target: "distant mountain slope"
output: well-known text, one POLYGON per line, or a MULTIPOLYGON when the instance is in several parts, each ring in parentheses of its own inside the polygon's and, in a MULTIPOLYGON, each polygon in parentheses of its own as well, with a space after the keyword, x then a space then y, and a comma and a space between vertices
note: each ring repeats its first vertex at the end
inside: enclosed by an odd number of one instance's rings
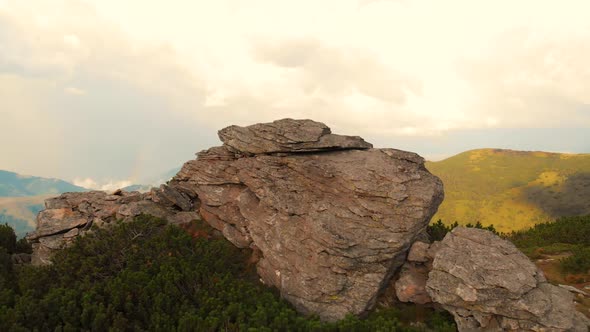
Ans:
POLYGON ((499 231, 505 232, 529 227, 541 222, 552 220, 556 217, 590 214, 590 154, 566 154, 539 152, 530 152, 494 149, 479 149, 465 152, 439 162, 427 162, 426 167, 434 174, 441 178, 445 186, 445 200, 432 220, 442 219, 446 224, 455 221, 464 223, 480 221, 483 225, 494 224, 499 231))
POLYGON ((62 180, 20 175, 16 173, 0 170, 0 224, 6 223, 12 226, 19 237, 23 236, 34 229, 36 225, 36 215, 40 210, 44 208, 44 200, 50 197, 59 195, 64 192, 77 192, 86 191, 87 189, 77 186, 62 180))
POLYGON ((52 194, 56 195, 65 192, 75 192, 86 191, 86 189, 62 180, 20 175, 16 173, 0 170, 0 197, 19 197, 45 195, 52 194))
POLYGON ((17 197, 0 197, 0 224, 7 223, 13 227, 18 237, 22 237, 28 232, 32 231, 36 226, 36 214, 44 208, 44 200, 55 195, 43 195, 41 196, 17 197))

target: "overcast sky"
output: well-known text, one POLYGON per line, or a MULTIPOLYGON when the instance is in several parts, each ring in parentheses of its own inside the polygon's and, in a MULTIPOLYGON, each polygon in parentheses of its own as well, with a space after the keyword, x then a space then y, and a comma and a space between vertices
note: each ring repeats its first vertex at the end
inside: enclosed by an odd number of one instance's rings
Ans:
POLYGON ((0 0, 0 168, 26 174, 61 178, 94 187, 143 181, 182 164, 198 151, 219 144, 215 131, 231 124, 245 125, 288 117, 309 118, 326 123, 335 133, 359 135, 378 146, 413 150, 430 159, 439 159, 470 148, 489 147, 590 153, 590 1, 498 0, 207 0, 0 0))

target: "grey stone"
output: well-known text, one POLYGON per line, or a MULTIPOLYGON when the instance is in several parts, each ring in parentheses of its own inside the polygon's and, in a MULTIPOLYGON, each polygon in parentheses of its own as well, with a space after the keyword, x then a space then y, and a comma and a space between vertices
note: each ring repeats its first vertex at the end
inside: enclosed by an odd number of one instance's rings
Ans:
POLYGON ((489 331, 587 331, 588 319, 575 310, 572 294, 566 290, 548 283, 543 274, 534 264, 511 243, 485 230, 459 227, 455 229, 442 240, 434 257, 433 266, 427 281, 427 290, 434 302, 438 303, 453 314, 460 331, 484 330, 489 331))
POLYGON ((367 149, 372 148, 371 144, 366 142, 361 138, 357 136, 344 136, 331 134, 331 130, 325 124, 309 120, 303 120, 283 119, 269 123, 257 124, 245 127, 231 126, 223 129, 219 131, 219 136, 223 143, 237 151, 248 154, 288 153, 299 152, 311 152, 329 150, 329 151, 343 149, 367 149))
POLYGON ((410 249, 407 260, 410 262, 417 262, 424 263, 429 261, 428 250, 430 246, 428 243, 422 242, 416 241, 418 242, 414 242, 414 243, 410 249))
POLYGON ((200 218, 196 211, 178 211, 178 207, 183 208, 190 208, 195 205, 185 195, 172 188, 162 188, 162 194, 165 204, 160 204, 151 200, 152 195, 135 192, 129 192, 118 190, 112 195, 99 191, 76 193, 66 193, 46 201, 46 208, 37 215, 37 230, 27 236, 27 240, 32 243, 33 252, 31 261, 33 265, 43 265, 51 263, 51 258, 55 252, 68 246, 73 239, 84 234, 90 230, 90 224, 99 227, 104 227, 116 220, 129 221, 141 214, 146 214, 166 219, 171 223, 178 224, 183 224, 200 218))
POLYGON ((442 183, 424 168, 424 160, 416 154, 392 149, 369 149, 370 145, 361 139, 332 135, 326 125, 308 120, 281 120, 268 124, 260 124, 243 128, 233 126, 220 131, 220 136, 226 145, 199 153, 197 160, 187 162, 168 185, 194 191, 201 201, 200 214, 204 219, 238 247, 257 247, 262 255, 256 267, 263 282, 279 289, 283 298, 291 302, 300 312, 317 314, 324 320, 342 319, 348 313, 361 314, 371 309, 393 274, 403 263, 410 245, 421 236, 443 197, 442 183))

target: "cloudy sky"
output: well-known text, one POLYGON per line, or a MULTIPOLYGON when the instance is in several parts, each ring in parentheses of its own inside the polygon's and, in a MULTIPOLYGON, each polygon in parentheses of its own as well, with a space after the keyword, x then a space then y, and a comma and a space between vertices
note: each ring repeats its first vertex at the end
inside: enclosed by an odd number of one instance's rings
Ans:
POLYGON ((310 118, 327 123, 337 133, 359 135, 379 147, 393 147, 415 151, 430 159, 438 159, 472 148, 488 147, 571 152, 590 152, 590 1, 498 0, 202 0, 0 0, 0 168, 26 174, 62 178, 98 188, 123 181, 142 182, 192 159, 196 151, 218 144, 216 130, 231 124, 244 125, 287 117, 310 118))

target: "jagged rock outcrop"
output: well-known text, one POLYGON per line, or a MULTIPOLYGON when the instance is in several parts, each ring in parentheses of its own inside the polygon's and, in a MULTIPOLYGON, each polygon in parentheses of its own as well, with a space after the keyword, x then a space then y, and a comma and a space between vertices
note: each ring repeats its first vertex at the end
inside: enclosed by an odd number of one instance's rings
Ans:
POLYGON ((238 247, 253 249, 259 275, 264 283, 278 288, 283 296, 301 312, 317 314, 324 320, 337 320, 349 313, 362 314, 373 307, 379 294, 390 285, 400 301, 442 306, 453 314, 461 331, 587 331, 587 320, 573 308, 572 295, 566 290, 547 283, 541 271, 511 244, 487 231, 458 227, 441 241, 429 244, 424 230, 443 199, 443 183, 424 168, 424 160, 416 154, 393 149, 375 149, 360 137, 334 135, 326 125, 314 121, 286 119, 247 127, 230 126, 218 132, 224 145, 200 152, 196 160, 189 161, 169 183, 147 193, 117 191, 113 195, 102 192, 70 193, 46 201, 46 209, 39 214, 36 232, 28 236, 34 247, 33 264, 48 264, 54 252, 66 246, 76 237, 88 232, 92 225, 104 226, 116 220, 128 220, 140 214, 149 214, 164 218, 173 223, 185 223, 201 217, 238 247), (397 280, 390 279, 397 272, 397 280))
MULTIPOLYGON (((454 315, 460 331, 587 331, 589 322, 587 318, 575 310, 572 294, 566 290, 548 283, 543 274, 530 260, 511 243, 486 230, 458 227, 451 232, 440 242, 436 242, 427 250, 425 257, 429 258, 431 267, 425 287, 433 302, 440 304, 454 315)), ((417 294, 424 291, 417 289, 417 294)))
POLYGON ((54 252, 67 246, 78 236, 89 231, 92 224, 101 227, 117 220, 129 220, 141 214, 147 214, 166 219, 171 223, 181 224, 200 218, 190 198, 174 189, 163 186, 159 189, 154 189, 150 193, 128 192, 118 190, 113 195, 100 191, 65 193, 57 197, 46 200, 45 205, 46 209, 40 212, 37 217, 37 227, 35 232, 27 235, 27 240, 32 243, 33 251, 31 260, 33 265, 41 265, 50 264, 54 252), (186 204, 187 199, 192 204, 186 204))
POLYGON ((237 246, 254 248, 262 254, 257 266, 261 278, 266 284, 278 287, 282 296, 303 313, 314 313, 326 320, 342 319, 347 313, 362 314, 373 306, 379 293, 402 263, 411 244, 424 230, 443 198, 442 182, 424 168, 424 160, 416 154, 392 149, 375 149, 359 137, 333 135, 325 124, 307 120, 284 120, 244 127, 231 126, 220 131, 219 135, 224 145, 199 153, 197 160, 187 162, 168 186, 198 196, 201 203, 200 212, 203 218, 237 246))

